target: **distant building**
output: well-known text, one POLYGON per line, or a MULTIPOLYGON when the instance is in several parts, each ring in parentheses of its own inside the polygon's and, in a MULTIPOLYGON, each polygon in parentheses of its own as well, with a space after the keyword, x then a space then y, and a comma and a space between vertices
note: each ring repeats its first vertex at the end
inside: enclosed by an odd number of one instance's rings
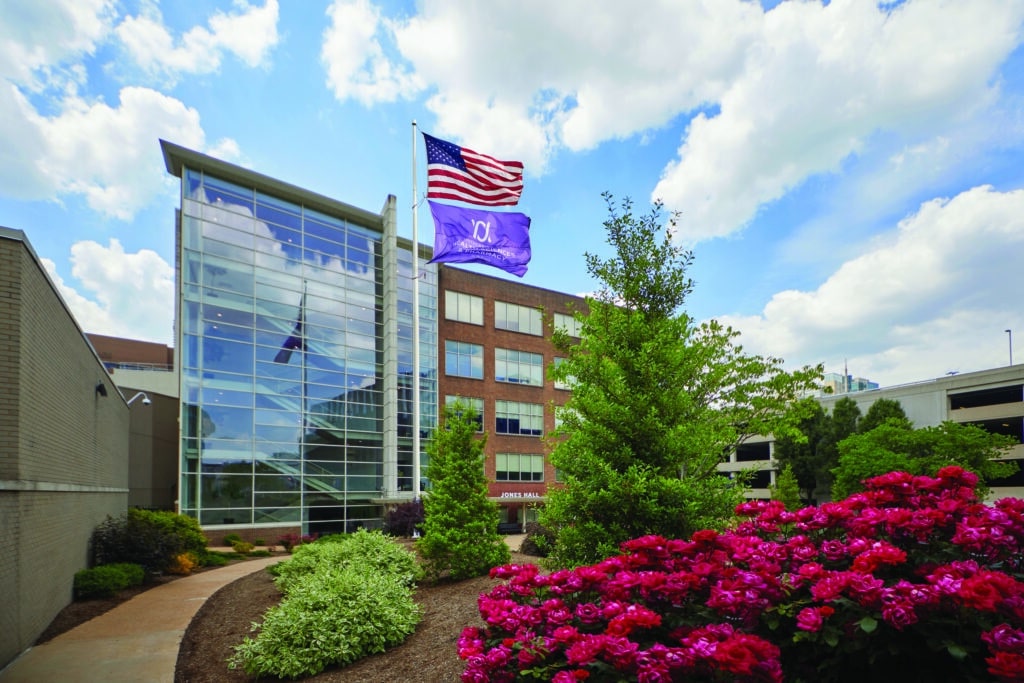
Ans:
POLYGON ((821 393, 825 395, 832 394, 832 395, 871 390, 879 388, 879 384, 871 381, 867 379, 850 375, 837 373, 825 373, 823 379, 821 393))
MULTIPOLYGON (((936 426, 947 420, 961 423, 974 424, 988 431, 1013 436, 1018 442, 1003 459, 1017 461, 1023 470, 1012 477, 992 483, 990 500, 1006 497, 1024 497, 1024 364, 954 375, 902 385, 826 395, 815 397, 829 413, 836 402, 845 397, 855 400, 863 415, 876 400, 884 398, 898 401, 916 428, 936 426)), ((767 498, 770 494, 768 487, 775 480, 776 462, 773 458, 774 440, 761 436, 748 441, 718 469, 725 474, 746 469, 756 470, 755 483, 749 495, 756 498, 767 498)))

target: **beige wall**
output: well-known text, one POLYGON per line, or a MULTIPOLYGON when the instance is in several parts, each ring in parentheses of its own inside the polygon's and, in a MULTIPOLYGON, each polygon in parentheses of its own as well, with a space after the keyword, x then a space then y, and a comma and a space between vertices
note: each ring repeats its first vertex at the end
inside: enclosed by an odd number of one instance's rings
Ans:
POLYGON ((71 597, 73 575, 87 566, 89 539, 93 528, 107 517, 126 511, 128 490, 128 407, 56 291, 22 233, 0 227, 0 606, 0 667, 29 647, 71 597), (96 384, 102 384, 107 396, 97 394, 96 384))

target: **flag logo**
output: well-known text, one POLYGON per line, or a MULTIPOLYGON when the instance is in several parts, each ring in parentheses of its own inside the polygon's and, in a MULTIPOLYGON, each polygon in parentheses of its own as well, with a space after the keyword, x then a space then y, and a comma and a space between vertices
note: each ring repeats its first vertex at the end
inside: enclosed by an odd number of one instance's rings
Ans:
POLYGON ((518 203, 523 189, 523 163, 516 161, 503 161, 438 138, 423 133, 427 153, 428 167, 428 198, 462 201, 473 204, 491 206, 514 205, 518 203))
POLYGON ((531 249, 529 237, 530 218, 524 214, 513 212, 496 212, 465 208, 427 201, 435 224, 435 244, 432 262, 477 263, 493 266, 520 277, 526 273, 531 256, 531 249))

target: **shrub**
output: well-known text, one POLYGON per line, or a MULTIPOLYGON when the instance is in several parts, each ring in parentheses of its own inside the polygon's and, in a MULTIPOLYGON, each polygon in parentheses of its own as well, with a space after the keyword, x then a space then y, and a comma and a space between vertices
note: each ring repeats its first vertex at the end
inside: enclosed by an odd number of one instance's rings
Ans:
POLYGON ((547 557, 554 546, 555 540, 555 536, 553 532, 542 525, 538 522, 528 522, 525 526, 526 537, 523 540, 520 547, 520 552, 524 554, 540 557, 547 557))
POLYGON ((359 531, 350 535, 327 538, 297 548, 292 558, 273 567, 272 572, 284 595, 282 602, 267 612, 256 636, 247 638, 236 648, 229 662, 230 669, 242 668, 251 676, 299 677, 313 675, 332 665, 343 665, 398 644, 412 633, 422 616, 412 597, 413 586, 422 573, 413 554, 379 532, 359 531))
POLYGON ((296 548, 291 558, 270 568, 278 588, 287 594, 291 587, 305 577, 329 567, 351 567, 367 574, 391 574, 404 585, 411 586, 421 579, 423 572, 414 554, 380 532, 361 530, 347 536, 326 538, 314 543, 304 544, 296 548))
POLYGON ((132 508, 125 515, 115 518, 110 516, 94 530, 92 538, 93 565, 129 562, 140 564, 149 572, 165 571, 179 554, 192 551, 197 557, 202 557, 206 551, 206 540, 196 520, 187 516, 165 511, 152 511, 132 508))
POLYGON ((182 553, 174 557, 167 569, 168 573, 179 575, 190 575, 199 564, 199 561, 193 553, 182 553))
POLYGON ((247 555, 251 553, 255 547, 254 544, 243 540, 233 541, 231 545, 234 551, 235 552, 241 555, 247 555))
POLYGON ((316 535, 300 535, 292 533, 281 536, 278 540, 278 544, 282 546, 286 552, 292 552, 292 549, 297 546, 306 543, 312 543, 317 539, 316 535))
POLYGON ((255 638, 246 637, 229 661, 230 669, 241 668, 252 677, 272 676, 295 678, 317 674, 328 666, 346 664, 401 643, 413 631, 420 618, 420 612, 412 597, 412 589, 387 573, 365 573, 361 568, 349 566, 323 569, 294 584, 279 605, 268 610, 255 638))
POLYGON ((223 537, 223 543, 228 546, 233 546, 237 542, 241 542, 245 540, 237 533, 229 533, 223 537))
POLYGON ((782 681, 905 681, 909 680, 1020 681, 1024 673, 1024 499, 1002 499, 990 507, 979 502, 973 490, 978 477, 958 467, 946 467, 935 478, 896 472, 866 481, 867 490, 839 502, 788 512, 780 501, 745 502, 736 509, 742 519, 730 532, 699 531, 686 541, 650 536, 624 542, 622 554, 592 565, 541 575, 535 565, 508 565, 491 573, 507 581, 479 599, 485 628, 465 628, 459 642, 459 655, 467 661, 463 681, 540 679, 558 681, 782 681))
POLYGON ((417 500, 399 504, 387 512, 384 523, 384 532, 391 535, 405 537, 412 537, 415 531, 420 530, 424 519, 424 510, 423 503, 417 500))
POLYGON ((258 539, 254 539, 253 544, 256 546, 265 546, 267 545, 265 540, 261 538, 256 538, 258 539))
POLYGON ((210 567, 218 567, 227 565, 233 559, 238 559, 231 554, 214 551, 208 551, 200 557, 200 562, 203 566, 210 567))
POLYGON ((110 597, 122 590, 130 587, 142 584, 145 578, 145 570, 139 564, 125 563, 115 563, 82 570, 75 574, 73 589, 75 598, 79 600, 102 597, 110 597))

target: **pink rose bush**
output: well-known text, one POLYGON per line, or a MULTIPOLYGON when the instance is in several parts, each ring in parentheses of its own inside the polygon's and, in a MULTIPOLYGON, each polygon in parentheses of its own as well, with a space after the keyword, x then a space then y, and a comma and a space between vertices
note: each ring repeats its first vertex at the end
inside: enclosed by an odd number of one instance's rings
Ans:
POLYGON ((467 662, 461 680, 472 683, 538 680, 559 682, 778 681, 1024 681, 1024 499, 1004 499, 985 506, 975 496, 976 475, 957 467, 947 467, 934 478, 895 472, 868 480, 866 490, 841 501, 789 512, 777 501, 750 501, 737 507, 738 523, 727 532, 701 531, 684 541, 647 536, 623 543, 622 554, 594 565, 544 574, 534 565, 506 565, 491 572, 505 581, 478 600, 485 627, 466 627, 459 640, 459 655, 467 662))

